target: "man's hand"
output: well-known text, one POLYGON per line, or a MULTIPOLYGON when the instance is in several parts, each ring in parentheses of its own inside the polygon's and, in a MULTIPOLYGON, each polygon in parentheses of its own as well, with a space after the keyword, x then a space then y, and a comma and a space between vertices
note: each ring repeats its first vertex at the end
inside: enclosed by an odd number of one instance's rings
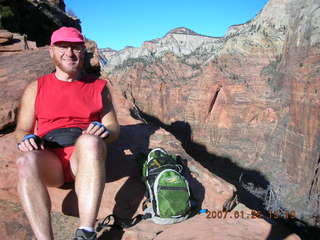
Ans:
POLYGON ((104 139, 105 138, 106 138, 110 135, 110 131, 101 123, 96 121, 91 123, 90 124, 87 129, 83 131, 83 134, 86 134, 98 136, 104 139))
POLYGON ((21 142, 20 141, 17 145, 19 150, 23 152, 33 151, 34 150, 44 150, 44 146, 42 141, 40 137, 36 135, 32 134, 27 134, 29 135, 25 135, 21 142))

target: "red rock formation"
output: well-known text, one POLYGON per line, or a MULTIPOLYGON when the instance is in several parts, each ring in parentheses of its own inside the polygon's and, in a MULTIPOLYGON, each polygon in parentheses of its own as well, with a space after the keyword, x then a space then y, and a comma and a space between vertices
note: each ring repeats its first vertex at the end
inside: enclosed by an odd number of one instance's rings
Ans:
MULTIPOLYGON (((133 108, 147 119, 172 132, 182 143, 184 149, 204 166, 246 192, 251 192, 263 199, 268 210, 295 210, 298 218, 314 226, 319 226, 319 198, 320 194, 319 177, 319 149, 320 139, 319 120, 319 49, 320 39, 318 30, 319 20, 319 2, 314 0, 301 1, 295 0, 271 0, 256 18, 244 24, 232 26, 224 38, 213 38, 192 34, 188 31, 172 31, 162 38, 147 42, 140 48, 125 49, 117 53, 110 54, 107 50, 105 55, 107 63, 103 68, 113 83, 120 87, 133 108), (264 188, 264 194, 258 194, 260 188, 264 188)), ((239 191, 242 199, 247 197, 239 191)))
POLYGON ((7 126, 14 125, 16 119, 17 109, 19 104, 19 100, 24 89, 27 84, 32 81, 37 79, 40 75, 52 72, 54 69, 52 62, 48 53, 48 48, 42 48, 32 51, 28 51, 8 56, 0 56, 0 74, 1 72, 0 80, 1 84, 0 95, 1 96, 0 101, 1 106, 0 111, 0 130, 7 126))
POLYGON ((86 44, 86 56, 85 67, 87 72, 100 74, 100 71, 99 56, 97 44, 94 41, 86 39, 85 46, 86 44))
POLYGON ((13 34, 7 31, 1 30, 0 33, 0 44, 3 44, 11 41, 13 37, 13 34))
POLYGON ((9 30, 11 32, 23 34, 27 35, 28 40, 37 42, 37 46, 44 46, 49 44, 51 32, 62 26, 70 26, 75 27, 81 30, 80 21, 79 19, 66 13, 65 12, 65 5, 63 0, 52 0, 48 1, 42 0, 21 0, 17 1, 7 0, 2 0, 1 4, 4 8, 0 10, 1 17, 0 22, 0 28, 9 30), (1 12, 5 10, 5 13, 1 12))
POLYGON ((5 30, 1 30, 0 33, 0 56, 7 56, 13 54, 17 52, 21 52, 27 50, 32 50, 37 48, 35 42, 29 41, 27 40, 27 36, 9 32, 5 30))

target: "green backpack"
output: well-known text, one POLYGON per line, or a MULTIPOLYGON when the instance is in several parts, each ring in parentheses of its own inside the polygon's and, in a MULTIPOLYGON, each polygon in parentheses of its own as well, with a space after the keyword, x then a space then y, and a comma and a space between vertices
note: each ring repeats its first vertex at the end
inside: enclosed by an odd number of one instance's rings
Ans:
POLYGON ((176 156, 171 156, 163 148, 156 148, 149 152, 147 159, 144 163, 142 171, 143 179, 147 189, 146 196, 147 194, 147 199, 150 203, 150 206, 144 209, 144 218, 151 218, 154 223, 161 224, 171 224, 180 222, 188 218, 191 212, 191 196, 188 182, 182 174, 183 169, 183 165, 178 161, 176 156))
POLYGON ((137 162, 142 165, 142 170, 143 180, 147 189, 146 194, 147 198, 143 205, 147 205, 145 203, 149 202, 148 207, 144 207, 144 213, 138 215, 132 219, 126 219, 120 218, 114 215, 109 215, 101 221, 99 221, 96 230, 97 232, 101 231, 104 227, 119 227, 123 229, 131 227, 135 225, 142 220, 147 219, 151 219, 154 223, 161 224, 171 224, 180 222, 191 216, 194 212, 196 205, 195 200, 191 201, 191 196, 189 186, 187 181, 183 174, 183 168, 182 161, 175 156, 169 155, 163 148, 154 148, 147 156, 141 152, 136 158, 137 162))

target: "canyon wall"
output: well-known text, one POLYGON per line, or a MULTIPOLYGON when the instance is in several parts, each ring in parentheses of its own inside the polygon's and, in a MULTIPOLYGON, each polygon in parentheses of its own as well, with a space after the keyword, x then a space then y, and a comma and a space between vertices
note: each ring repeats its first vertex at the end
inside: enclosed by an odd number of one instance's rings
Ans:
POLYGON ((319 112, 320 30, 320 2, 315 0, 270 0, 259 14, 253 19, 243 24, 231 26, 223 38, 218 38, 200 35, 186 28, 175 28, 163 37, 146 42, 139 48, 129 47, 119 51, 108 49, 100 49, 100 62, 103 66, 103 74, 109 78, 111 83, 121 88, 124 96, 130 101, 133 115, 169 130, 183 143, 186 152, 216 174, 236 185, 240 192, 245 191, 261 199, 265 210, 285 212, 294 211, 300 221, 319 227, 320 193, 319 170, 320 166, 319 149, 320 145, 319 112))

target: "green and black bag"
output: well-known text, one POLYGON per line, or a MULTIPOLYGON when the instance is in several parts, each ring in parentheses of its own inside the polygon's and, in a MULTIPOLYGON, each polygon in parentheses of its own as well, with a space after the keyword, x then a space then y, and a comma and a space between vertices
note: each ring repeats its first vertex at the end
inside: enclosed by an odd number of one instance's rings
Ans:
POLYGON ((183 165, 178 161, 176 156, 169 155, 163 148, 154 148, 148 155, 147 159, 144 163, 142 173, 147 190, 147 199, 150 203, 149 206, 144 209, 145 218, 151 218, 154 223, 161 224, 169 224, 181 222, 189 217, 191 210, 191 196, 189 186, 187 181, 183 175, 183 165))
POLYGON ((178 157, 170 155, 162 148, 156 148, 151 150, 147 156, 141 153, 136 159, 141 165, 143 180, 146 186, 146 195, 147 199, 144 202, 144 213, 138 215, 132 219, 122 219, 114 215, 109 215, 99 222, 96 230, 99 232, 105 227, 113 227, 128 228, 133 226, 142 220, 149 219, 158 224, 171 224, 180 222, 187 219, 191 215, 193 206, 192 205, 190 190, 187 180, 183 175, 183 166, 182 161, 179 161, 178 157))

